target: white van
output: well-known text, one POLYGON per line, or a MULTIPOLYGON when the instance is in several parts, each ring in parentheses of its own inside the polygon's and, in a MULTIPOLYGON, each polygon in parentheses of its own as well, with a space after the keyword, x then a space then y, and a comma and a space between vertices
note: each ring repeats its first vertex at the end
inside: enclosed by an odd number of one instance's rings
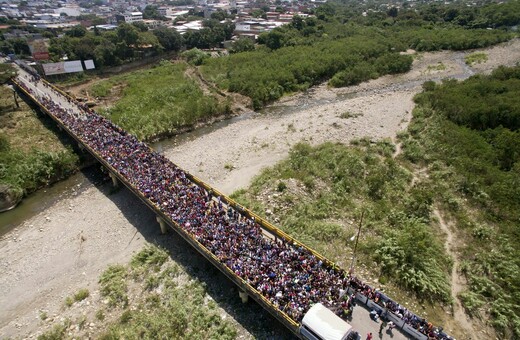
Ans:
POLYGON ((336 315, 330 310, 320 303, 317 303, 311 307, 304 317, 300 329, 300 334, 304 339, 315 340, 346 340, 353 331, 352 326, 336 315))

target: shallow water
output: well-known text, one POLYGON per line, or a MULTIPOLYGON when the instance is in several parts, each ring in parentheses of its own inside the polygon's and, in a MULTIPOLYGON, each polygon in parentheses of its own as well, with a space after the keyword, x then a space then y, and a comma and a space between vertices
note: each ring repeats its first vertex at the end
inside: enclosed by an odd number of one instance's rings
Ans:
POLYGON ((51 206, 59 200, 76 195, 87 188, 92 184, 90 176, 84 174, 98 170, 89 169, 77 173, 68 178, 43 189, 37 191, 23 199, 15 208, 0 214, 0 236, 4 235, 28 219, 36 215, 51 206))

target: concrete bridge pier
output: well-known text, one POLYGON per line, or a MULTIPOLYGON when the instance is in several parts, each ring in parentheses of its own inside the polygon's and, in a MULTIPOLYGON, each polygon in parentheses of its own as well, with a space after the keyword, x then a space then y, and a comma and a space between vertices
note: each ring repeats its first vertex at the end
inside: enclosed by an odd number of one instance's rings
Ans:
POLYGON ((248 294, 246 293, 248 292, 242 291, 239 287, 239 297, 241 298, 242 302, 243 303, 247 303, 249 298, 248 294))
POLYGON ((162 217, 158 216, 157 215, 156 219, 160 226, 161 232, 162 234, 166 234, 168 230, 167 227, 166 223, 162 217))
POLYGON ((119 188, 119 181, 117 177, 114 173, 110 172, 109 171, 109 175, 112 180, 113 186, 117 188, 118 186, 119 188))

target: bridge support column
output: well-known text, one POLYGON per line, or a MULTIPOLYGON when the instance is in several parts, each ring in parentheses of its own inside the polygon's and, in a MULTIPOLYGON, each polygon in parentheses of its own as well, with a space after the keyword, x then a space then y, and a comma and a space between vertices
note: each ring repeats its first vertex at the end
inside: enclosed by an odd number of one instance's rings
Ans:
POLYGON ((119 181, 116 175, 111 172, 109 172, 109 175, 112 180, 113 186, 115 187, 119 187, 119 181))
POLYGON ((167 227, 166 223, 163 219, 162 217, 158 216, 157 215, 156 219, 160 226, 161 232, 162 234, 166 234, 167 232, 167 227))
POLYGON ((248 293, 239 289, 239 297, 241 298, 242 302, 243 303, 247 303, 249 298, 248 294, 246 294, 248 293))

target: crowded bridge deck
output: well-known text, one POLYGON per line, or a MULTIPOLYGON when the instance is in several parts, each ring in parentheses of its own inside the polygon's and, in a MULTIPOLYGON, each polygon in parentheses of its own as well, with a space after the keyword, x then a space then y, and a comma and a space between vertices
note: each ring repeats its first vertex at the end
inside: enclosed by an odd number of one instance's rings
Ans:
POLYGON ((300 336, 300 325, 305 314, 315 303, 321 303, 341 317, 347 318, 355 299, 387 313, 410 336, 421 339, 432 338, 444 339, 449 337, 439 329, 346 272, 324 257, 302 244, 260 217, 181 168, 133 136, 44 80, 29 69, 23 69, 13 83, 27 96, 78 142, 81 148, 93 155, 110 173, 113 180, 122 183, 157 214, 161 228, 165 231, 167 225, 172 228, 239 287, 243 298, 249 296, 254 299, 294 333, 300 336))

